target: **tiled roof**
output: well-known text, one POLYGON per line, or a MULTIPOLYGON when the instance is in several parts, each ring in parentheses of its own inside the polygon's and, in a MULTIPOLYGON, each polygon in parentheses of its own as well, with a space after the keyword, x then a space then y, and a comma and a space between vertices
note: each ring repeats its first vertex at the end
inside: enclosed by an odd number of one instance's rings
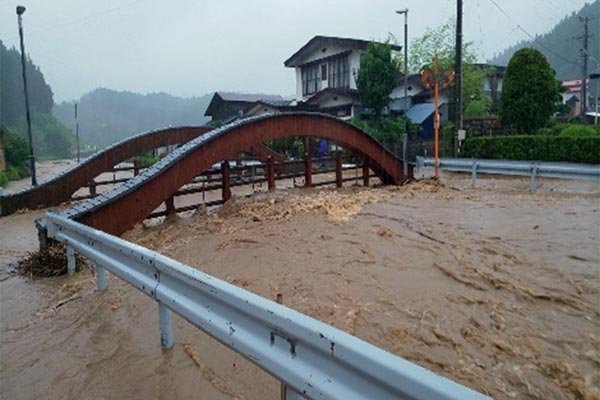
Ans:
MULTIPOLYGON (((367 40, 326 36, 317 35, 311 39, 283 63, 287 67, 294 67, 301 64, 302 57, 308 52, 309 53, 323 46, 330 45, 336 45, 342 47, 353 48, 365 50, 371 41, 367 40)), ((403 47, 396 45, 391 45, 393 51, 400 51, 403 47)))
POLYGON ((257 94, 244 93, 230 92, 223 92, 219 91, 221 92, 216 92, 223 100, 228 101, 252 102, 261 101, 272 101, 276 102, 281 101, 286 101, 283 97, 279 95, 257 94))

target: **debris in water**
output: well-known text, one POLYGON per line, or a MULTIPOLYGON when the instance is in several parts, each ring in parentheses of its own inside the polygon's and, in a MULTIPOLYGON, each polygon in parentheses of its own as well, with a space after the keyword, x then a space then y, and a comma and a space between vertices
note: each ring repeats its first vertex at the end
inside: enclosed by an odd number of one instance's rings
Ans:
MULTIPOLYGON (((34 252, 28 252, 26 257, 18 262, 17 267, 17 271, 21 274, 30 278, 37 277, 56 277, 67 273, 67 260, 65 246, 61 244, 52 244, 41 250, 34 252)), ((76 270, 80 270, 83 263, 85 262, 84 259, 76 254, 76 270)))

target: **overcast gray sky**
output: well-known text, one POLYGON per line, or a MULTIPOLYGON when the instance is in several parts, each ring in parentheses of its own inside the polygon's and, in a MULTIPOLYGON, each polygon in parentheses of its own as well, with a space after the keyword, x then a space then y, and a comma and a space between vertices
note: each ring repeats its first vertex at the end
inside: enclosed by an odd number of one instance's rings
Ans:
MULTIPOLYGON (((283 61, 316 34, 369 39, 385 39, 390 31, 403 41, 403 17, 394 13, 396 9, 409 7, 409 39, 420 35, 429 27, 436 27, 455 14, 455 0, 202 0, 112 0, 92 1, 70 0, 7 0, 0 2, 0 38, 8 46, 18 46, 17 20, 14 6, 21 4, 27 7, 24 19, 27 52, 40 67, 54 91, 56 102, 74 99, 97 87, 146 93, 162 91, 181 96, 194 96, 217 90, 256 92, 292 95, 295 87, 293 70, 283 67, 283 61)), ((464 38, 478 43, 481 62, 527 36, 515 27, 517 23, 533 35, 546 32, 566 15, 581 8, 588 0, 494 0, 510 15, 514 22, 501 13, 490 0, 464 0, 464 38)))

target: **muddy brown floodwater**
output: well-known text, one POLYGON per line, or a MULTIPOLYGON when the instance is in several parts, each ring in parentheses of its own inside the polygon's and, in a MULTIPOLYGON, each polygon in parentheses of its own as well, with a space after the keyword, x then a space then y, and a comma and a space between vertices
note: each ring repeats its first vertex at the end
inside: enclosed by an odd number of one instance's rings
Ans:
MULTIPOLYGON (((600 399, 600 184, 542 179, 538 194, 527 193, 527 179, 480 178, 474 190, 465 175, 446 175, 440 184, 426 180, 403 188, 287 190, 228 203, 216 213, 199 212, 189 218, 170 219, 160 226, 138 227, 124 235, 126 239, 146 246, 272 300, 281 292, 285 304, 463 384, 499 399, 600 399)), ((70 277, 29 281, 6 273, 12 262, 35 244, 33 221, 41 212, 19 214, 0 219, 0 261, 5 272, 0 278, 0 399, 278 399, 279 382, 178 317, 174 317, 175 348, 165 352, 160 350, 157 304, 116 278, 109 279, 109 290, 97 294, 89 269, 70 277)))

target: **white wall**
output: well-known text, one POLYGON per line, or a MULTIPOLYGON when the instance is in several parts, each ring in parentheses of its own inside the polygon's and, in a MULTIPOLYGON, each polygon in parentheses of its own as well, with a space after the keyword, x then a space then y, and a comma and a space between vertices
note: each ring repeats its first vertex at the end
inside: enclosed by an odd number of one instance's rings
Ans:
MULTIPOLYGON (((424 87, 422 85, 418 84, 411 84, 410 81, 408 85, 409 87, 407 92, 409 97, 416 95, 423 92, 424 91, 424 87)), ((394 88, 390 94, 390 98, 394 99, 403 98, 404 96, 404 84, 402 84, 395 87, 394 88)))
POLYGON ((336 45, 328 45, 317 49, 312 53, 300 61, 302 64, 309 63, 309 62, 332 56, 343 52, 348 50, 348 47, 343 47, 336 45), (325 49, 325 51, 322 50, 325 49))
POLYGON ((360 68, 360 57, 362 52, 357 50, 353 50, 349 56, 349 71, 350 75, 349 80, 351 89, 357 89, 356 80, 355 76, 360 68))
POLYGON ((296 79, 296 100, 298 101, 302 101, 303 99, 302 86, 302 76, 301 67, 295 67, 296 79))

